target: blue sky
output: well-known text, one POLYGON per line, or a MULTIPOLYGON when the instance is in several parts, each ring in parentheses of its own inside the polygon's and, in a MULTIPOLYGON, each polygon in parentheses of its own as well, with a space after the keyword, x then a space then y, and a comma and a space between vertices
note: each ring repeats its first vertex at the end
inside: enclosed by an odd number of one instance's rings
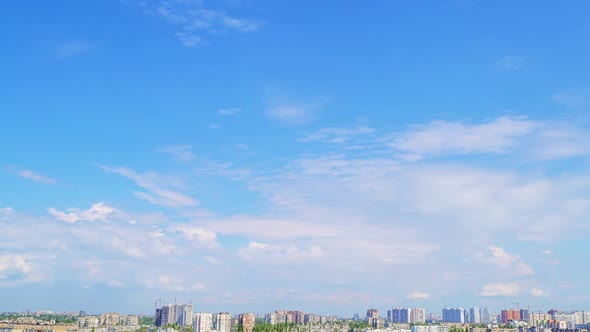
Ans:
POLYGON ((588 2, 520 1, 359 1, 123 0, 105 1, 12 2, 5 4, 0 61, 0 107, 4 119, 0 123, 0 289, 5 298, 0 311, 33 309, 152 312, 155 299, 193 301, 197 311, 268 312, 280 308, 349 315, 375 306, 383 311, 392 306, 423 306, 438 314, 442 305, 500 308, 518 303, 535 308, 590 309, 587 272, 589 226, 590 84, 588 2))

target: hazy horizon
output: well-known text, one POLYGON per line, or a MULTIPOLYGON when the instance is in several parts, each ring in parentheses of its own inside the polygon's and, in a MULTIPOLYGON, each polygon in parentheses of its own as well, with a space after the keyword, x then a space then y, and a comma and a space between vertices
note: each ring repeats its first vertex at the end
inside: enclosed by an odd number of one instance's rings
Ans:
POLYGON ((590 310, 588 269, 590 200, 590 65, 590 3, 539 1, 356 1, 150 0, 68 1, 5 2, 0 68, 2 75, 0 138, 0 291, 7 300, 0 304, 0 311, 39 310, 152 313, 156 299, 193 303, 195 311, 264 313, 282 309, 348 316, 376 307, 383 316, 390 307, 422 307, 439 314, 443 306, 499 309, 530 306, 530 310, 590 310))

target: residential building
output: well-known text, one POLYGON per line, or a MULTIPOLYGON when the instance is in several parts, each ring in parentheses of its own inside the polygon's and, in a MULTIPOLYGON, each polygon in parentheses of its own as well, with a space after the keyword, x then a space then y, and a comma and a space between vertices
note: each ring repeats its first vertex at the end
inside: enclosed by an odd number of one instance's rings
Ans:
POLYGON ((305 313, 301 311, 290 311, 287 313, 291 316, 291 320, 292 322, 297 324, 304 323, 305 315, 305 313))
POLYGON ((545 313, 530 313, 528 322, 529 326, 534 327, 544 327, 542 328, 548 327, 553 318, 551 314, 545 313))
POLYGON ((446 307, 442 309, 442 318, 443 322, 452 323, 458 323, 462 324, 465 323, 465 311, 464 309, 460 307, 456 308, 450 308, 446 307))
POLYGON ((377 309, 369 309, 366 316, 372 318, 379 318, 379 314, 377 309))
POLYGON ((493 315, 490 309, 484 308, 485 309, 481 310, 481 323, 488 324, 493 322, 493 315))
POLYGON ((367 323, 369 327, 376 328, 378 328, 380 324, 379 323, 379 315, 378 310, 374 309, 369 309, 367 312, 366 319, 366 323, 367 323))
POLYGON ((410 312, 410 323, 415 323, 413 324, 420 323, 425 323, 426 319, 425 309, 423 308, 412 308, 410 312))
POLYGON ((182 326, 192 326, 193 324, 193 308, 192 304, 184 304, 186 305, 181 305, 181 314, 178 321, 178 324, 182 326))
POLYGON ((135 326, 139 325, 139 317, 136 315, 124 315, 119 317, 119 324, 123 326, 135 326))
POLYGON ((487 328, 472 328, 471 327, 470 332, 519 332, 519 329, 513 328, 493 328, 491 329, 487 328))
POLYGON ((571 328, 575 327, 576 323, 576 315, 573 313, 563 313, 559 312, 561 313, 554 313, 553 315, 553 319, 558 322, 564 322, 567 328, 571 328))
POLYGON ((213 314, 209 313, 196 313, 193 318, 193 332, 211 332, 213 329, 213 314))
POLYGON ((230 314, 226 312, 222 312, 224 313, 219 313, 215 316, 214 325, 214 329, 219 332, 231 332, 231 323, 232 319, 230 314))
POLYGON ((100 315, 100 322, 99 324, 103 326, 115 326, 119 324, 119 322, 120 318, 118 313, 114 313, 110 312, 112 313, 104 313, 100 315))
POLYGON ((392 311, 392 322, 395 323, 410 323, 411 315, 411 309, 409 308, 394 308, 390 311, 392 311))
POLYGON ((170 324, 176 324, 180 325, 187 326, 193 325, 193 308, 192 304, 168 304, 159 309, 156 309, 156 313, 155 320, 156 326, 166 326, 170 324))
POLYGON ((473 307, 469 309, 469 322, 473 324, 479 324, 482 322, 481 319, 481 312, 479 308, 477 307, 473 307))
POLYGON ((243 313, 245 314, 240 314, 238 318, 238 324, 242 326, 244 332, 252 332, 255 325, 255 315, 251 313, 243 313))
POLYGON ((440 325, 416 325, 411 327, 411 332, 446 332, 450 331, 448 326, 440 325))
POLYGON ((96 316, 84 316, 82 317, 78 317, 78 327, 81 328, 95 328, 99 326, 100 322, 100 318, 96 316))
POLYGON ((501 311, 501 318, 502 324, 507 324, 509 320, 517 321, 521 320, 521 318, 520 314, 521 314, 520 310, 516 309, 506 309, 501 311))
POLYGON ((158 326, 162 326, 161 318, 162 316, 162 309, 160 308, 156 308, 154 320, 154 325, 160 327, 158 326))
POLYGON ((321 318, 321 316, 316 314, 306 314, 304 318, 304 323, 309 324, 316 324, 320 322, 321 318))

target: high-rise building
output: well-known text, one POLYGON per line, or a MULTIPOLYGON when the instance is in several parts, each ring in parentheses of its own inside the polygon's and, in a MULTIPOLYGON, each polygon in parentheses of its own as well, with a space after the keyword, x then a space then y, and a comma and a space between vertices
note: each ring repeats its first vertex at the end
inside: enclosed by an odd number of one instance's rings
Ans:
POLYGON ((299 324, 304 322, 305 317, 305 313, 301 311, 289 311, 288 313, 291 317, 291 321, 294 323, 299 324))
POLYGON ((448 332, 449 330, 449 326, 441 325, 416 325, 411 327, 411 332, 448 332))
POLYGON ((119 314, 117 313, 104 313, 100 315, 100 325, 105 326, 115 326, 119 324, 119 314))
POLYGON ((321 316, 316 314, 306 314, 304 318, 304 323, 309 324, 321 323, 320 322, 321 316))
POLYGON ((193 308, 192 304, 184 304, 186 305, 181 305, 181 314, 178 321, 178 324, 182 326, 192 326, 193 324, 193 308))
POLYGON ((99 326, 100 321, 99 317, 93 316, 83 316, 78 318, 78 327, 81 328, 94 328, 99 326))
POLYGON ((530 327, 548 327, 550 323, 553 319, 551 314, 545 313, 530 313, 529 316, 529 320, 528 322, 530 327))
POLYGON ((481 312, 479 308, 477 307, 473 307, 469 309, 469 322, 473 324, 480 324, 481 322, 481 312))
POLYGON ((231 323, 232 319, 230 314, 226 312, 222 313, 219 313, 215 316, 214 325, 216 331, 221 332, 231 332, 231 323))
POLYGON ((198 313, 194 315, 193 320, 193 332, 211 332, 213 328, 213 314, 209 313, 198 313))
POLYGON ((165 326, 170 324, 187 325, 193 325, 193 306, 190 304, 168 304, 159 309, 156 309, 156 315, 155 320, 156 326, 165 326))
POLYGON ((528 322, 529 320, 529 311, 525 309, 520 309, 520 320, 528 322))
POLYGON ((139 317, 135 315, 123 315, 125 316, 120 316, 119 320, 119 324, 125 326, 135 326, 139 325, 139 317))
POLYGON ((242 326, 244 332, 252 332, 255 325, 255 315, 251 313, 243 313, 245 314, 240 314, 238 318, 238 324, 242 326))
POLYGON ((446 307, 442 309, 442 318, 443 322, 456 323, 461 323, 461 324, 465 323, 465 310, 462 308, 450 308, 446 307))
POLYGON ((162 326, 161 318, 162 316, 162 309, 160 308, 156 308, 155 317, 154 325, 157 326, 162 326))
POLYGON ((367 317, 374 318, 379 318, 379 315, 378 310, 374 309, 369 309, 367 312, 367 317))
POLYGON ((485 308, 482 310, 481 311, 481 323, 487 324, 493 322, 493 315, 491 311, 489 309, 485 308))
POLYGON ((426 319, 425 310, 424 308, 412 308, 410 311, 410 323, 425 323, 426 319))
POLYGON ((503 324, 507 324, 509 320, 510 321, 519 321, 521 318, 520 314, 520 310, 516 309, 506 309, 501 311, 501 319, 503 324))
POLYGON ((410 323, 411 315, 411 309, 409 308, 394 308, 390 311, 392 311, 392 322, 395 323, 410 323))
POLYGON ((370 309, 367 311, 366 322, 369 327, 377 328, 379 325, 379 315, 378 310, 374 309, 370 309))

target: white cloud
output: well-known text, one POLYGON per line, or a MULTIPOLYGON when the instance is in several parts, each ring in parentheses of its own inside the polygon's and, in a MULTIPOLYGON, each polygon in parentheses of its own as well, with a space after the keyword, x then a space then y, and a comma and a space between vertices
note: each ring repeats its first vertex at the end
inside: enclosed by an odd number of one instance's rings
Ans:
POLYGON ((496 66, 500 69, 506 71, 516 71, 521 69, 525 67, 529 58, 525 56, 506 56, 496 62, 496 66))
POLYGON ((450 154, 491 153, 497 154, 507 152, 519 144, 518 139, 531 134, 539 124, 535 121, 529 120, 523 117, 500 117, 490 122, 478 124, 470 124, 459 122, 436 121, 426 125, 418 125, 396 136, 390 146, 401 152, 417 158, 431 156, 450 154))
POLYGON ((125 286, 122 282, 115 280, 109 280, 107 284, 108 287, 117 288, 123 288, 125 286))
POLYGON ((211 124, 207 127, 209 127, 209 129, 219 129, 220 127, 219 125, 215 124, 211 124))
POLYGON ((427 299, 431 298, 431 295, 427 293, 419 291, 414 291, 416 292, 411 293, 406 296, 407 299, 411 299, 415 300, 420 299, 427 299))
POLYGON ((260 249, 265 250, 269 245, 265 243, 255 242, 250 242, 248 246, 249 249, 256 249, 254 250, 260 249))
POLYGON ((208 256, 207 256, 203 258, 208 262, 212 264, 216 264, 215 265, 223 263, 221 262, 223 261, 214 257, 208 256))
POLYGON ((11 286, 17 284, 38 282, 43 280, 47 277, 36 268, 36 262, 44 257, 27 254, 17 254, 9 253, 7 254, 0 254, 0 286, 11 286))
POLYGON ((133 243, 122 238, 116 236, 111 238, 110 243, 111 247, 128 256, 137 258, 141 258, 147 255, 138 247, 133 245, 133 243))
POLYGON ((47 210, 51 215, 60 220, 70 223, 75 223, 79 221, 88 221, 90 222, 98 220, 102 221, 106 221, 108 216, 116 210, 101 202, 92 205, 89 209, 85 210, 81 210, 76 208, 71 208, 67 209, 68 212, 60 211, 52 207, 48 208, 47 210))
POLYGON ((197 35, 186 32, 177 32, 175 35, 180 42, 185 46, 190 48, 193 47, 200 45, 202 42, 201 37, 197 36, 197 35))
POLYGON ((308 263, 314 259, 322 257, 324 253, 321 247, 316 245, 310 246, 306 248, 301 248, 294 244, 289 245, 281 244, 276 244, 272 245, 267 243, 254 242, 250 242, 247 247, 243 248, 239 251, 240 256, 245 259, 248 260, 260 259, 265 261, 269 261, 271 260, 277 263, 284 263, 291 264, 295 261, 308 263))
POLYGON ((159 18, 169 25, 176 27, 176 36, 183 45, 187 47, 194 47, 203 44, 203 36, 217 36, 226 34, 230 32, 243 33, 247 33, 255 31, 259 29, 261 25, 260 21, 254 19, 244 18, 239 18, 229 15, 221 8, 207 8, 203 2, 199 1, 163 1, 152 4, 147 2, 141 7, 141 11, 159 18))
POLYGON ((282 105, 284 106, 278 106, 273 108, 268 111, 268 114, 272 117, 290 124, 298 125, 306 123, 310 121, 311 117, 311 113, 310 109, 305 106, 282 105))
POLYGON ((306 142, 318 141, 328 143, 343 143, 347 142, 356 137, 362 135, 369 135, 374 133, 376 131, 374 129, 366 126, 360 126, 355 128, 323 128, 316 131, 308 133, 302 137, 298 139, 299 141, 306 142))
POLYGON ((586 156, 590 155, 590 136, 587 131, 581 130, 570 124, 556 123, 558 124, 546 124, 543 129, 536 134, 536 143, 529 147, 531 155, 535 158, 543 161, 561 159, 582 156, 586 156))
POLYGON ((536 288, 532 288, 534 289, 531 289, 531 295, 534 297, 545 297, 550 295, 550 294, 546 292, 541 289, 536 288))
POLYGON ((569 91, 562 91, 552 94, 551 99, 555 102, 561 104, 566 107, 571 108, 577 108, 584 107, 588 105, 588 101, 586 97, 582 94, 569 91))
POLYGON ((267 111, 267 115, 274 119, 294 126, 306 124, 314 120, 315 118, 315 111, 324 105, 328 101, 324 98, 318 98, 311 103, 305 104, 281 103, 273 103, 273 106, 267 111))
POLYGON ((57 180, 53 179, 27 169, 25 169, 18 171, 18 175, 24 178, 37 182, 49 184, 53 184, 57 183, 57 180))
POLYGON ((63 59, 77 56, 86 53, 94 48, 94 44, 92 43, 80 41, 75 41, 73 42, 69 42, 62 45, 55 51, 54 56, 59 59, 63 59))
POLYGON ((475 294, 484 297, 509 297, 514 296, 518 294, 519 290, 518 284, 514 283, 493 283, 484 285, 482 290, 475 294))
POLYGON ((239 19, 228 16, 224 16, 223 19, 223 25, 228 28, 234 29, 241 32, 249 32, 257 30, 260 26, 259 22, 253 20, 243 19, 239 19))
POLYGON ((157 149, 156 151, 166 153, 170 155, 179 161, 185 162, 193 160, 195 157, 194 153, 191 151, 192 147, 191 145, 173 145, 157 149))
MULTIPOLYGON (((159 196, 151 192, 153 188, 183 192, 189 188, 205 189, 215 203, 233 204, 234 191, 226 201, 222 191, 226 180, 239 181, 247 202, 255 202, 254 212, 232 215, 230 211, 241 210, 241 204, 219 213, 204 213, 198 208, 165 209, 145 216, 125 213, 118 209, 100 223, 49 223, 40 218, 30 222, 15 211, 1 214, 0 250, 54 251, 60 259, 60 267, 46 269, 48 275, 87 259, 98 261, 95 267, 77 265, 72 278, 81 276, 88 285, 105 285, 114 280, 126 286, 145 287, 168 296, 176 292, 198 292, 197 284, 207 285, 207 294, 217 301, 237 301, 232 298, 224 299, 219 289, 239 295, 246 287, 255 294, 276 295, 276 288, 284 289, 284 302, 297 298, 318 302, 322 296, 333 298, 333 303, 346 303, 346 296, 333 294, 334 288, 355 286, 367 299, 353 305, 386 305, 393 298, 424 297, 424 290, 445 288, 448 300, 457 301, 467 292, 473 293, 487 280, 517 280, 516 286, 511 282, 485 285, 478 295, 483 296, 507 296, 520 290, 527 295, 532 294, 530 287, 525 287, 534 271, 517 253, 523 246, 517 241, 536 241, 525 245, 532 252, 540 253, 549 247, 557 251, 561 240, 574 234, 582 237, 589 231, 586 221, 590 213, 588 194, 589 176, 574 167, 566 172, 543 172, 543 163, 519 163, 517 168, 511 167, 514 158, 498 158, 501 167, 481 163, 466 157, 451 162, 425 159, 419 162, 404 162, 391 155, 391 149, 379 151, 369 149, 346 154, 335 145, 336 152, 311 150, 302 156, 292 156, 270 168, 239 164, 235 161, 217 162, 199 158, 199 162, 179 165, 168 175, 162 173, 125 171, 156 203, 159 196), (394 290, 383 295, 370 284, 384 284, 397 275, 400 283, 413 285, 411 290, 394 290), (506 245, 489 247, 479 257, 473 255, 501 237, 506 245), (32 228, 42 235, 29 235, 32 228), (244 285, 243 275, 251 276, 244 285), (373 283, 364 282, 369 274, 373 283), (460 259, 470 259, 471 266, 460 259), (161 269, 150 269, 156 263, 161 269), (433 269, 443 273, 432 274, 433 269)), ((517 146, 547 127, 548 123, 540 123, 531 134, 513 138, 517 146)), ((58 210, 73 221, 79 219, 80 211, 58 210)), ((327 140, 349 132, 327 132, 327 140)), ((534 264, 546 264, 547 258, 544 253, 534 264)), ((363 139, 378 141, 372 134, 361 134, 363 139)), ((543 270, 534 279, 551 277, 543 270)), ((261 295, 253 306, 267 299, 261 295)), ((503 299, 490 299, 496 306, 503 299)))
POLYGON ((495 246, 488 247, 490 256, 485 259, 498 267, 508 270, 512 273, 518 276, 530 276, 535 274, 534 270, 528 265, 521 261, 520 256, 507 253, 503 248, 495 246))
POLYGON ((129 168, 121 167, 111 167, 99 165, 100 168, 108 172, 115 173, 133 180, 138 186, 147 190, 149 192, 135 191, 133 192, 134 196, 148 201, 154 204, 175 207, 196 206, 200 202, 191 197, 176 191, 164 187, 166 186, 170 186, 173 179, 169 178, 163 178, 154 172, 141 174, 129 168))
POLYGON ((184 224, 176 226, 173 230, 177 231, 183 234, 184 237, 190 240, 195 240, 199 244, 208 247, 214 248, 219 247, 219 243, 217 241, 217 236, 215 232, 211 231, 195 226, 194 226, 184 224))
POLYGON ((202 283, 198 282, 194 284, 193 284, 191 288, 191 290, 196 291, 202 292, 207 290, 207 287, 202 283))
POLYGON ((216 110, 218 114, 224 116, 232 116, 237 114, 237 113, 241 112, 241 108, 223 108, 223 109, 216 110))
POLYGON ((0 213, 10 213, 14 211, 15 210, 11 207, 2 207, 4 208, 0 208, 0 213))

